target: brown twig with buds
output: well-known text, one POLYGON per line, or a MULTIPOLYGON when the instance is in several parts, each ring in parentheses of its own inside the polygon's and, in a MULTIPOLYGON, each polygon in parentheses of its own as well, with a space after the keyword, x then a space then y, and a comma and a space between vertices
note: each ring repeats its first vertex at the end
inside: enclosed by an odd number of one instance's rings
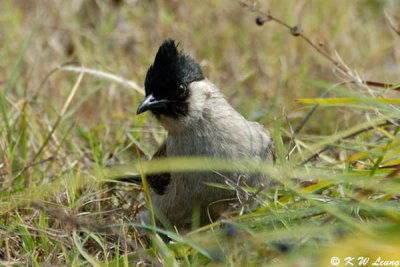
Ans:
MULTIPOLYGON (((311 39, 306 36, 299 26, 295 25, 296 26, 291 26, 283 21, 271 15, 270 12, 265 12, 261 10, 255 3, 250 3, 246 1, 242 0, 239 2, 242 6, 247 8, 251 11, 261 15, 256 18, 256 24, 260 26, 264 25, 267 21, 273 21, 289 29, 291 34, 296 37, 300 37, 304 40, 320 54, 326 58, 340 70, 345 73, 349 73, 349 69, 344 65, 338 61, 334 59, 323 49, 321 45, 315 44, 311 39)), ((400 86, 397 84, 391 84, 382 82, 370 81, 366 80, 361 82, 366 85, 371 86, 395 90, 400 91, 400 86)))

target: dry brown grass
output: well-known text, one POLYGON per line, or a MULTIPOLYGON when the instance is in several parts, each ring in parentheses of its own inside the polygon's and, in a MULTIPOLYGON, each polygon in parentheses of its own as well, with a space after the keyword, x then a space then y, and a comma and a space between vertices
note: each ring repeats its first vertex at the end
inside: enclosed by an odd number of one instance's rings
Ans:
MULTIPOLYGON (((303 41, 291 35, 288 30, 272 22, 259 27, 254 23, 255 16, 236 1, 138 1, 134 0, 116 1, 73 0, 65 1, 2 0, 0 5, 0 86, 9 91, 4 100, 8 124, 3 115, 0 120, 0 186, 1 190, 0 219, 0 264, 43 265, 117 264, 120 256, 120 263, 148 261, 158 264, 167 262, 163 245, 158 243, 156 257, 153 250, 146 251, 145 241, 137 237, 137 229, 127 224, 134 220, 137 211, 144 208, 140 187, 100 183, 94 173, 109 165, 128 163, 136 159, 136 149, 142 150, 143 158, 151 154, 166 134, 151 116, 136 116, 135 111, 142 95, 131 87, 86 73, 78 83, 79 72, 59 70, 45 78, 53 70, 66 63, 109 73, 142 86, 146 72, 161 42, 168 37, 178 40, 182 48, 200 63, 207 77, 221 88, 231 104, 248 118, 270 126, 275 117, 281 118, 285 113, 294 127, 312 107, 296 103, 295 98, 316 98, 325 90, 309 80, 322 81, 329 86, 349 80, 336 72, 332 64, 303 41), (79 85, 59 123, 55 123, 75 84, 79 85), (101 227, 123 222, 126 226, 101 227), (52 126, 57 126, 50 135, 52 126)), ((337 61, 336 52, 347 66, 362 79, 392 83, 399 82, 400 62, 400 38, 385 19, 385 11, 400 28, 398 16, 400 9, 398 1, 354 1, 338 0, 292 1, 261 1, 260 7, 293 26, 298 24, 313 42, 318 43, 337 61)), ((310 146, 332 134, 348 128, 374 114, 349 106, 338 108, 320 108, 309 121, 299 140, 310 146)), ((226 254, 228 264, 280 260, 293 263, 293 259, 264 246, 255 251, 243 250, 240 237, 234 244, 233 250, 226 254)), ((368 96, 373 93, 398 99, 398 93, 354 85, 345 85, 346 90, 368 96)), ((185 240, 177 250, 182 264, 200 264, 204 259, 194 252, 183 253, 185 240)), ((346 148, 331 155, 337 166, 345 166, 346 148)), ((298 256, 296 264, 307 266, 320 256, 318 248, 312 258, 298 256)), ((284 119, 279 123, 285 141, 290 139, 290 131, 284 119)), ((334 188, 329 194, 347 195, 344 188, 334 188)), ((249 240, 249 247, 266 244, 255 238, 249 240)), ((377 139, 366 135, 357 145, 377 139)), ((397 136, 391 127, 388 132, 397 136)))

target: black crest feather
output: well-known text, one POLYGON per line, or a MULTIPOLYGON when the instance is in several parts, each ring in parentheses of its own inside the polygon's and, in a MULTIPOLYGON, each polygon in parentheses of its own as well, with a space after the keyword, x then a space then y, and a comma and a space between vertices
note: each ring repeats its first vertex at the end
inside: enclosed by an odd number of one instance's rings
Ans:
POLYGON ((198 81, 204 79, 204 76, 200 67, 193 58, 178 51, 178 46, 174 40, 168 39, 161 45, 156 55, 153 65, 148 70, 145 81, 146 96, 152 93, 158 99, 174 99, 174 93, 181 83, 188 84, 194 81, 198 81))
POLYGON ((166 66, 170 64, 176 63, 179 53, 177 48, 178 44, 177 43, 176 45, 174 40, 169 39, 169 40, 164 41, 164 42, 160 47, 156 55, 154 62, 154 66, 158 67, 160 64, 161 68, 163 65, 166 66))

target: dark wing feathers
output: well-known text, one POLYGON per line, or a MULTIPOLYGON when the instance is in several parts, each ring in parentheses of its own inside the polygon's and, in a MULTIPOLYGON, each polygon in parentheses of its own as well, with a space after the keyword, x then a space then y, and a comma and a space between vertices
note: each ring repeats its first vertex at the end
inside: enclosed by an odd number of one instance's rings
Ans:
MULTIPOLYGON (((171 173, 161 173, 157 174, 150 174, 146 176, 147 180, 149 184, 156 193, 160 195, 164 194, 166 188, 170 182, 171 177, 171 173)), ((153 159, 162 158, 163 158, 167 157, 166 142, 165 140, 164 142, 156 152, 153 156, 153 159)))
MULTIPOLYGON (((146 175, 147 181, 155 193, 160 195, 164 194, 165 191, 169 183, 170 183, 171 175, 170 173, 161 173, 157 174, 150 174, 146 175)), ((142 179, 140 174, 136 175, 129 175, 121 177, 114 177, 113 179, 124 182, 133 183, 142 183, 142 179)), ((167 156, 166 149, 166 140, 155 153, 152 158, 163 158, 167 156)))

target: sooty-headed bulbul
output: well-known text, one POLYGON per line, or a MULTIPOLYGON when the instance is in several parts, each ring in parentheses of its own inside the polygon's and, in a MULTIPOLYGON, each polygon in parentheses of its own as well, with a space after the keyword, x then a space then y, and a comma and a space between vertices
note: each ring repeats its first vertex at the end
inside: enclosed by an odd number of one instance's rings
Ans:
MULTIPOLYGON (((149 67, 145 80, 145 98, 138 107, 137 115, 149 110, 168 132, 167 138, 152 158, 173 157, 200 157, 234 159, 248 158, 262 160, 268 160, 273 158, 273 141, 268 131, 263 128, 260 124, 248 121, 229 104, 216 86, 205 77, 199 65, 191 56, 184 54, 178 49, 178 45, 172 40, 166 40, 160 47, 157 53, 153 64, 149 67)), ((191 227, 193 213, 196 208, 199 212, 201 225, 216 219, 228 208, 230 203, 237 195, 236 191, 210 186, 210 183, 220 183, 225 184, 226 178, 235 184, 255 187, 268 183, 268 179, 259 174, 221 173, 210 171, 193 171, 189 172, 176 172, 148 175, 147 180, 151 188, 151 198, 156 217, 166 219, 172 225, 180 229, 191 227)), ((148 215, 142 215, 142 219, 148 223, 148 215)))

